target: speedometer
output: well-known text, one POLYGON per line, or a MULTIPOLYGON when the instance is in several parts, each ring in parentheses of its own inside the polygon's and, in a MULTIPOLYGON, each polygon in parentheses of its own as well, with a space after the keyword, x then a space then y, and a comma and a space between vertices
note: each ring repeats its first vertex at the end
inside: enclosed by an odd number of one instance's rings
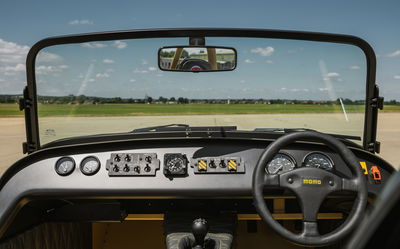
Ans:
POLYGON ((290 171, 294 169, 296 164, 295 163, 294 159, 289 156, 289 155, 281 153, 277 153, 274 157, 268 164, 266 168, 266 172, 270 174, 276 174, 290 171))
POLYGON ((333 168, 333 163, 331 159, 326 155, 322 153, 318 152, 312 152, 305 157, 304 162, 304 166, 318 168, 326 170, 332 170, 333 168))

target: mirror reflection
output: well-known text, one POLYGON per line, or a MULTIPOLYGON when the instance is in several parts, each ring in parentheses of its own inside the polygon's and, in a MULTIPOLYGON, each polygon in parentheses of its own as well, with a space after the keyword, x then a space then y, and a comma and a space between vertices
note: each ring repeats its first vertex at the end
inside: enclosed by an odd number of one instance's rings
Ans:
POLYGON ((236 52, 234 48, 220 47, 208 47, 210 46, 202 47, 186 47, 179 46, 175 47, 164 47, 159 50, 159 66, 161 70, 170 71, 197 72, 206 71, 206 72, 213 71, 229 71, 235 69, 236 65, 236 52))

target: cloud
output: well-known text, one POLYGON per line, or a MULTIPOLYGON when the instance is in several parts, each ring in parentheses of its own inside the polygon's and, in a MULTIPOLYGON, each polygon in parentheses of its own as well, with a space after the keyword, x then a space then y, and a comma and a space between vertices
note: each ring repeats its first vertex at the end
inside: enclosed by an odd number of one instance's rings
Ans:
POLYGON ((245 59, 245 61, 244 62, 248 64, 251 64, 255 62, 250 59, 245 59))
POLYGON ((127 47, 127 43, 126 42, 118 41, 114 41, 112 45, 113 46, 119 49, 123 49, 127 47))
POLYGON ((143 59, 141 61, 142 66, 143 65, 147 65, 148 63, 148 61, 143 59))
POLYGON ((115 61, 111 59, 103 59, 103 61, 102 62, 106 64, 113 64, 115 61))
MULTIPOLYGON (((1 66, 0 68, 0 72, 5 72, 3 73, 12 72, 24 72, 25 70, 25 65, 20 63, 14 66, 1 66)), ((10 75, 14 75, 12 74, 7 74, 10 75)))
POLYGON ((337 82, 342 82, 343 80, 344 79, 340 78, 340 74, 336 72, 329 72, 323 75, 323 80, 325 81, 329 81, 333 80, 337 82))
POLYGON ((47 75, 53 73, 57 73, 62 72, 69 67, 66 65, 52 66, 54 65, 49 66, 43 65, 38 65, 35 69, 36 74, 41 75, 47 75))
POLYGON ((268 64, 272 64, 275 63, 271 60, 266 60, 266 63, 268 64))
POLYGON ((132 78, 128 80, 131 82, 136 82, 136 79, 132 78))
POLYGON ((25 63, 25 59, 30 47, 26 46, 22 46, 12 42, 8 42, 4 40, 0 39, 0 63, 8 63, 12 64, 13 62, 14 64, 21 63, 25 63))
POLYGON ((295 88, 289 88, 289 89, 285 87, 283 87, 279 89, 280 91, 287 92, 309 92, 310 90, 305 88, 301 89, 295 88))
POLYGON ((149 66, 148 71, 156 71, 158 69, 155 67, 150 67, 149 66))
POLYGON ((107 45, 102 43, 92 43, 88 42, 90 43, 85 43, 81 44, 82 47, 91 48, 102 48, 107 47, 107 45))
POLYGON ((386 55, 388 57, 396 57, 400 56, 400 50, 397 50, 393 52, 386 55))
POLYGON ((96 78, 108 78, 111 76, 107 73, 97 73, 96 76, 96 78))
POLYGON ((336 72, 330 72, 324 75, 327 77, 330 78, 336 77, 340 77, 340 74, 336 72))
POLYGON ((87 80, 89 81, 87 82, 94 82, 96 80, 92 78, 91 78, 87 80))
POLYGON ((93 21, 85 19, 80 20, 76 19, 74 20, 70 20, 72 21, 68 22, 68 24, 73 25, 89 25, 93 24, 93 21))
POLYGON ((59 62, 63 60, 63 58, 59 55, 53 53, 45 52, 40 52, 37 57, 37 59, 36 61, 41 63, 46 62, 59 62))
POLYGON ((400 75, 394 75, 393 78, 397 80, 400 80, 400 75))
POLYGON ((251 49, 251 53, 255 53, 260 55, 263 56, 271 56, 274 51, 275 51, 273 47, 268 46, 268 47, 263 48, 259 47, 257 48, 251 49))
POLYGON ((354 65, 349 68, 352 70, 358 70, 361 68, 359 66, 355 65, 354 65))
POLYGON ((133 74, 134 72, 135 74, 137 73, 144 74, 149 72, 146 70, 141 70, 137 68, 133 70, 133 74))

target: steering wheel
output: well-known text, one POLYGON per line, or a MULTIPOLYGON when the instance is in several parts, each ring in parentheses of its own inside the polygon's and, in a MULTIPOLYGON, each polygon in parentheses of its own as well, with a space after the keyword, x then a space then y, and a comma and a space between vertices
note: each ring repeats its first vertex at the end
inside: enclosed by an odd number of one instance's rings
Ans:
POLYGON ((341 142, 332 136, 312 131, 290 133, 283 136, 272 143, 264 150, 257 164, 253 174, 252 188, 255 208, 264 221, 275 231, 283 237, 297 244, 308 246, 323 246, 336 242, 348 235, 352 230, 359 223, 363 216, 367 201, 367 187, 365 177, 354 154, 341 142), (328 146, 340 155, 354 176, 350 179, 341 177, 324 169, 305 167, 297 168, 291 171, 280 174, 266 174, 265 167, 273 158, 280 149, 298 140, 307 141, 314 141, 321 142, 328 146), (303 213, 303 225, 302 232, 298 234, 293 233, 282 226, 272 217, 271 213, 265 203, 263 192, 264 187, 268 186, 288 189, 294 192, 298 199, 303 213), (336 191, 348 191, 357 192, 357 196, 351 212, 343 224, 330 233, 322 235, 319 234, 317 222, 317 214, 320 206, 327 195, 336 191))
POLYGON ((191 58, 185 58, 180 64, 178 68, 179 69, 181 69, 185 71, 209 71, 211 70, 211 66, 209 62, 206 61, 201 59, 191 58))

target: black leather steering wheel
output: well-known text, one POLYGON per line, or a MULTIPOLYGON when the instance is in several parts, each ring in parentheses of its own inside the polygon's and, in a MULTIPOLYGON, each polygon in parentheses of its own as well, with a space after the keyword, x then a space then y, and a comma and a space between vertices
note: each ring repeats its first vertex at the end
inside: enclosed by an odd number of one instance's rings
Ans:
POLYGON ((283 237, 297 244, 308 246, 324 246, 338 241, 348 235, 352 230, 359 223, 363 216, 367 201, 367 187, 365 177, 354 154, 341 142, 332 136, 312 131, 292 133, 282 136, 267 147, 262 154, 257 164, 253 174, 253 181, 252 185, 254 204, 259 214, 266 223, 275 231, 283 237), (341 177, 329 171, 317 168, 305 167, 301 167, 285 173, 272 175, 265 172, 265 167, 282 148, 296 141, 311 141, 309 140, 323 143, 339 154, 351 171, 354 176, 350 179, 341 177), (296 234, 288 230, 279 224, 272 216, 265 203, 263 192, 264 187, 274 187, 285 188, 294 192, 298 199, 303 213, 303 228, 301 233, 296 234), (351 212, 343 224, 330 233, 322 235, 319 234, 317 222, 317 214, 320 206, 327 195, 336 191, 348 191, 357 192, 357 196, 353 205, 351 212))

